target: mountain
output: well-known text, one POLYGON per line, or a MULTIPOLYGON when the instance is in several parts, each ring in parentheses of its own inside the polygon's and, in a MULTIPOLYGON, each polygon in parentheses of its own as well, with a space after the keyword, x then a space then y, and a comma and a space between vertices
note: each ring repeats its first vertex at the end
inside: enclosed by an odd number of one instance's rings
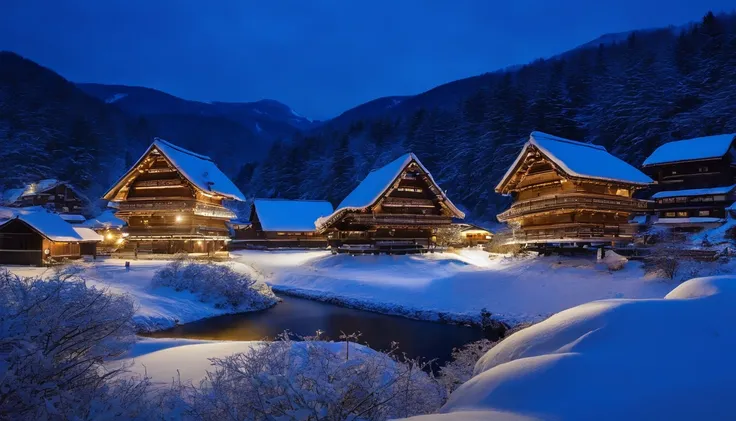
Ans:
POLYGON ((152 134, 139 126, 123 112, 114 106, 87 95, 70 82, 52 71, 13 53, 0 51, 0 160, 2 167, 0 174, 0 190, 16 187, 44 178, 53 178, 72 181, 92 197, 98 197, 103 191, 123 170, 126 163, 126 156, 141 152, 152 134))
POLYGON ((233 103, 229 102, 204 102, 187 100, 150 88, 119 85, 94 84, 90 83, 80 83, 76 85, 89 95, 96 97, 108 103, 112 103, 129 114, 140 116, 177 115, 214 117, 226 118, 269 140, 293 136, 298 131, 315 127, 320 124, 300 115, 286 105, 274 100, 267 99, 254 102, 233 103))
POLYGON ((537 130, 564 137, 602 145, 615 155, 637 166, 657 147, 668 141, 719 133, 736 132, 736 39, 736 14, 709 15, 700 22, 685 27, 637 31, 623 35, 608 36, 549 59, 452 82, 415 96, 403 97, 395 103, 381 99, 349 111, 317 128, 297 136, 291 144, 275 143, 264 161, 237 178, 243 190, 254 196, 314 199, 330 199, 335 205, 371 170, 408 151, 415 152, 456 204, 460 204, 473 222, 496 223, 495 215, 508 206, 508 199, 495 193, 494 188, 518 152, 531 131, 537 130))

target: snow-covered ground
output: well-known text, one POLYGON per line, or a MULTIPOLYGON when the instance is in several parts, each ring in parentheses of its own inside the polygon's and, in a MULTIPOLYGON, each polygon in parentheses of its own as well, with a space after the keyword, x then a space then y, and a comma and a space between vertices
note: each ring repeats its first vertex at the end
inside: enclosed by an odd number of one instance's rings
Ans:
POLYGON ((685 282, 662 299, 636 300, 608 300, 589 303, 562 312, 540 323, 513 334, 483 356, 475 367, 475 376, 454 392, 441 410, 442 414, 415 418, 419 420, 582 420, 732 420, 736 414, 735 387, 733 380, 736 375, 736 330, 732 327, 736 316, 736 276, 695 278, 685 282))
POLYGON ((646 277, 639 263, 629 262, 623 270, 612 272, 590 258, 550 257, 516 258, 493 256, 479 249, 465 249, 456 253, 443 253, 407 256, 363 256, 333 255, 324 251, 297 252, 279 251, 240 251, 233 253, 235 260, 254 267, 276 291, 293 294, 370 310, 428 320, 478 321, 483 307, 491 312, 494 318, 513 324, 528 321, 539 321, 554 313, 589 301, 611 298, 663 298, 677 283, 646 277))
MULTIPOLYGON (((185 291, 177 292, 170 288, 151 288, 151 281, 155 272, 169 262, 153 260, 130 261, 130 271, 125 270, 125 260, 115 259, 99 259, 83 261, 84 271, 82 275, 89 285, 105 288, 114 293, 131 295, 138 307, 133 320, 140 329, 150 331, 168 328, 180 323, 185 323, 233 312, 226 309, 218 309, 211 303, 201 302, 195 294, 185 291)), ((24 276, 49 276, 54 269, 48 268, 14 266, 6 266, 11 272, 24 276)), ((233 262, 228 264, 235 270, 250 273, 257 277, 249 266, 233 262)))

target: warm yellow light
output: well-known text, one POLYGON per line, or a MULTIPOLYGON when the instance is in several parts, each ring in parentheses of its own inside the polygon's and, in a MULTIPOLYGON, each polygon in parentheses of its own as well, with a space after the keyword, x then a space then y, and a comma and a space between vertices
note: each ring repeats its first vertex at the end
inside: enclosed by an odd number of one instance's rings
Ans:
POLYGON ((112 240, 114 237, 112 233, 107 233, 106 235, 106 239, 108 240, 112 240))
POLYGON ((198 245, 201 245, 202 243, 201 239, 200 241, 199 239, 197 242, 198 245))
POLYGON ((122 244, 124 240, 123 238, 119 238, 116 240, 116 244, 122 244))
POLYGON ((183 218, 181 215, 176 215, 176 219, 175 217, 176 222, 180 222, 184 219, 183 218))

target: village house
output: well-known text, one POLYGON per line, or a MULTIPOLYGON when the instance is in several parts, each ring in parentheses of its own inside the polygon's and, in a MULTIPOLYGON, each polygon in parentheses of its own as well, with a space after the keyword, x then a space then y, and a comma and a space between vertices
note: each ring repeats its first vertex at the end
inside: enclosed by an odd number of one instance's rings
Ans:
POLYGON ((654 194, 650 197, 655 203, 655 224, 674 228, 680 230, 692 231, 715 226, 725 222, 727 210, 736 200, 736 166, 734 144, 736 134, 726 134, 669 142, 656 149, 642 164, 642 170, 658 182, 653 188, 654 194))
POLYGON ((96 254, 108 255, 116 251, 123 246, 126 234, 123 230, 126 225, 124 221, 116 217, 114 210, 107 210, 97 216, 86 221, 79 225, 92 230, 101 236, 102 240, 97 245, 96 254))
POLYGON ((15 207, 27 207, 40 206, 51 211, 58 213, 66 221, 72 223, 80 223, 85 221, 83 214, 89 206, 89 200, 70 183, 54 179, 46 179, 33 183, 31 183, 22 188, 16 189, 10 189, 4 192, 2 200, 4 206, 15 207))
POLYGON ((226 251, 226 245, 230 239, 227 222, 235 218, 235 214, 223 205, 225 200, 245 201, 243 194, 209 157, 192 152, 157 138, 138 161, 121 177, 103 197, 110 202, 110 206, 118 209, 114 215, 127 223, 127 235, 125 250, 136 253, 176 254, 181 252, 213 254, 226 251))
POLYGON ((492 240, 493 234, 490 230, 474 224, 466 223, 462 223, 460 226, 460 235, 463 246, 473 246, 487 244, 492 240))
POLYGON ((339 205, 334 212, 317 220, 317 233, 327 236, 330 246, 337 252, 419 252, 429 250, 435 246, 437 229, 450 226, 453 218, 464 218, 464 214, 448 198, 416 156, 411 153, 402 156, 381 168, 372 171, 339 205))
POLYGON ((322 248, 327 247, 327 240, 325 236, 316 234, 315 221, 321 217, 331 214, 334 210, 330 202, 322 201, 271 199, 255 199, 251 207, 250 224, 236 224, 235 229, 235 237, 230 247, 269 248, 322 248))
POLYGON ((513 236, 509 243, 524 244, 582 244, 629 241, 636 228, 628 222, 632 215, 643 214, 647 209, 647 202, 632 198, 634 192, 650 185, 653 181, 639 170, 607 152, 604 147, 570 140, 538 132, 532 132, 526 144, 495 189, 498 193, 511 196, 513 201, 510 208, 498 215, 499 221, 507 223, 512 227, 513 236))
POLYGON ((24 209, 19 209, 8 219, 0 225, 0 264, 41 265, 65 259, 77 259, 86 254, 95 255, 95 244, 100 241, 101 237, 91 230, 83 227, 75 227, 66 222, 57 214, 41 209, 28 210, 24 209))

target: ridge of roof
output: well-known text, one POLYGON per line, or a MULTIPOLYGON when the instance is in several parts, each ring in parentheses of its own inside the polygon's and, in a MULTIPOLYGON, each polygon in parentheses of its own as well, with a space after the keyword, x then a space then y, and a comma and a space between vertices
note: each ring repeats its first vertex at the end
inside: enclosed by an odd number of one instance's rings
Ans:
POLYGON ((164 144, 164 145, 172 148, 180 152, 185 153, 194 157, 214 162, 210 157, 205 155, 199 154, 174 144, 164 139, 155 136, 153 144, 160 143, 164 144))

